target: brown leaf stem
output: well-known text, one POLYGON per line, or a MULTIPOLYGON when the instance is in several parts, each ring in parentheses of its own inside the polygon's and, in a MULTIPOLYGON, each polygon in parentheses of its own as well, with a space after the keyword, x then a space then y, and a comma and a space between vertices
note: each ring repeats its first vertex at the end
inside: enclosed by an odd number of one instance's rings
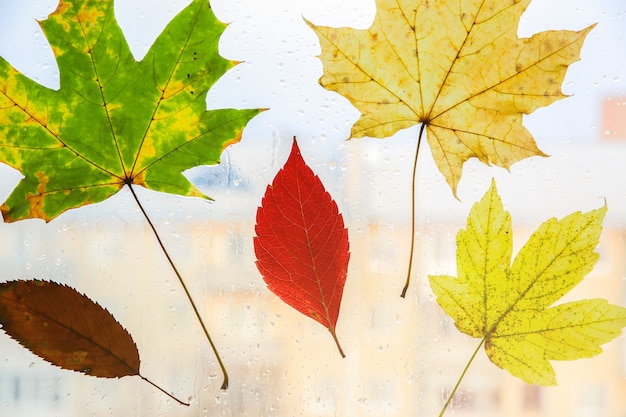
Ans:
POLYGON ((146 212, 136 194, 132 186, 129 182, 128 186, 133 196, 154 234, 162 250, 178 279, 187 297, 198 320, 207 339, 215 355, 223 375, 223 383, 221 387, 222 391, 228 389, 229 381, 228 374, 215 345, 211 338, 197 307, 181 275, 175 265, 164 245, 155 227, 146 212))
POLYGON ((169 393, 162 388, 157 385, 150 380, 145 377, 141 375, 139 375, 140 378, 148 383, 157 389, 180 404, 180 405, 189 406, 190 404, 181 400, 177 398, 173 395, 169 393))
POLYGON ((474 359, 481 348, 485 342, 486 337, 484 337, 479 344, 473 353, 460 376, 455 385, 453 389, 449 395, 438 416, 439 417, 443 417, 445 412, 456 392, 459 386, 474 359))
POLYGON ((416 212, 415 203, 416 175, 419 152, 424 130, 427 123, 422 123, 420 128, 414 161, 412 175, 411 198, 411 235, 410 252, 406 282, 401 294, 401 298, 405 298, 410 283, 413 260, 415 237, 415 210, 416 212))
POLYGON ((329 328, 329 330, 338 348, 339 352, 342 357, 343 358, 347 357, 346 356, 341 346, 336 333, 335 328, 329 328))

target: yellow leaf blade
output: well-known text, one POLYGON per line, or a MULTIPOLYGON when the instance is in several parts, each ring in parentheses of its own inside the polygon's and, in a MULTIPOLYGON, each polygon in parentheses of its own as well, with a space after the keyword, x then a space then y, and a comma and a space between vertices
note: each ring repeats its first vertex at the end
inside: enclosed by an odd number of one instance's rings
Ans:
POLYGON ((600 256, 593 251, 599 241, 603 219, 607 210, 606 206, 587 213, 573 213, 561 220, 549 219, 532 235, 516 257, 511 269, 510 290, 519 295, 512 308, 522 311, 529 308, 540 309, 547 307, 559 299, 581 281, 592 269, 600 256))
POLYGON ((438 303, 446 306, 445 311, 454 321, 457 328, 462 332, 470 336, 478 338, 484 333, 484 327, 481 319, 484 315, 484 305, 474 298, 474 302, 466 303, 466 294, 470 293, 471 289, 466 283, 462 283, 455 277, 443 275, 437 276, 429 276, 431 288, 436 295, 438 303))
POLYGON ((439 170, 444 176, 456 198, 456 191, 462 175, 462 169, 464 162, 473 157, 488 165, 497 165, 507 169, 518 160, 533 156, 548 156, 539 150, 530 132, 523 126, 520 119, 509 124, 491 124, 490 120, 502 118, 493 111, 487 111, 468 106, 459 106, 459 108, 466 107, 466 114, 473 116, 474 125, 478 127, 475 131, 463 130, 463 126, 453 127, 454 121, 447 126, 439 126, 440 121, 446 122, 453 112, 428 125, 427 130, 427 139, 435 162, 439 170), (485 113, 494 113, 496 117, 490 116, 485 117, 485 113))
POLYGON ((603 220, 607 210, 606 206, 586 213, 574 213, 560 220, 552 219, 545 222, 529 239, 510 266, 512 239, 510 214, 504 210, 494 182, 482 199, 471 208, 465 230, 460 230, 457 236, 457 262, 458 278, 449 276, 430 276, 431 287, 444 311, 453 318, 458 329, 473 337, 485 339, 485 350, 493 363, 527 382, 548 385, 556 385, 556 378, 550 360, 571 360, 594 356, 601 352, 600 346, 618 336, 626 325, 626 308, 609 304, 602 299, 584 300, 550 307, 584 278, 592 269, 599 256, 594 251, 599 241, 603 220))
POLYGON ((621 334, 621 329, 626 326, 626 309, 609 303, 601 298, 568 303, 541 311, 529 318, 521 314, 510 314, 505 325, 498 326, 498 335, 490 338, 486 346, 486 351, 490 359, 498 366, 527 382, 545 385, 556 385, 557 381, 550 360, 573 360, 592 357, 602 352, 601 345, 610 341, 621 334))
POLYGON ((430 276, 431 286, 438 298, 439 303, 448 305, 447 313, 454 319, 459 330, 474 337, 482 337, 493 325, 494 318, 501 309, 499 301, 485 296, 485 294, 499 291, 500 283, 506 279, 506 274, 511 262, 511 222, 510 215, 504 211, 502 203, 497 193, 494 181, 491 187, 479 203, 475 204, 470 213, 465 230, 460 230, 457 236, 457 267, 460 277, 430 276))
POLYGON ((443 2, 420 0, 377 0, 377 15, 369 30, 310 26, 319 36, 324 73, 320 80, 321 85, 348 98, 361 113, 361 118, 353 125, 352 137, 388 137, 400 130, 422 122, 429 125, 427 136, 437 165, 455 194, 465 161, 473 157, 479 158, 483 163, 508 168, 515 162, 533 156, 546 156, 538 148, 532 136, 522 125, 522 116, 564 97, 561 88, 568 67, 578 59, 585 38, 593 26, 577 31, 545 31, 528 38, 517 38, 518 21, 531 0, 507 2, 496 0, 450 0, 443 2))

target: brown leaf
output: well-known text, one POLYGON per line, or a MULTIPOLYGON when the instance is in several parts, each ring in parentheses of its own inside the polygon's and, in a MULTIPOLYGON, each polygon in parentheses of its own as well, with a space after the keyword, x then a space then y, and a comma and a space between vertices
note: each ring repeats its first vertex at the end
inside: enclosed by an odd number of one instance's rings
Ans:
POLYGON ((84 295, 65 285, 39 280, 18 280, 0 283, 0 322, 4 331, 10 336, 32 352, 47 361, 64 369, 72 370, 99 377, 114 378, 139 374, 140 359, 136 346, 130 335, 115 319, 108 311, 84 295))

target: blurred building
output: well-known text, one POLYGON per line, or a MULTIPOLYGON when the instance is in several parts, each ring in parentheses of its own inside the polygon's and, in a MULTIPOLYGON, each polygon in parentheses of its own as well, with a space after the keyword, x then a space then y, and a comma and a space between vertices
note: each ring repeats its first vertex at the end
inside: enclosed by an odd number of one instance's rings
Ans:
MULTIPOLYGON (((56 369, 22 349, 5 335, 0 340, 3 356, 0 366, 0 414, 10 416, 156 415, 259 416, 379 416, 436 415, 479 341, 462 335, 437 306, 427 284, 427 273, 455 273, 455 238, 458 226, 432 221, 418 223, 413 282, 406 299, 399 298, 408 258, 409 231, 407 219, 372 217, 365 219, 349 219, 352 259, 337 331, 347 357, 342 360, 327 330, 291 309, 269 293, 255 268, 252 248, 253 224, 249 221, 207 220, 203 214, 160 208, 156 224, 196 299, 230 373, 231 388, 223 393, 219 388, 222 375, 175 278, 138 213, 129 213, 128 218, 82 221, 80 217, 60 218, 48 225, 35 221, 3 226, 0 257, 10 279, 35 277, 67 282, 108 308, 136 339, 142 360, 142 375, 181 398, 191 397, 192 408, 180 407, 140 379, 102 380, 56 369)), ((553 417, 623 417, 626 413, 626 349, 623 337, 607 345, 604 353, 595 358, 556 365, 559 387, 529 386, 491 364, 481 352, 466 376, 448 414, 462 416, 553 417)), ((626 230, 608 227, 602 236, 600 261, 592 273, 571 294, 572 299, 601 297, 625 306, 624 281, 626 274, 626 230)), ((535 229, 515 228, 516 247, 535 229)))

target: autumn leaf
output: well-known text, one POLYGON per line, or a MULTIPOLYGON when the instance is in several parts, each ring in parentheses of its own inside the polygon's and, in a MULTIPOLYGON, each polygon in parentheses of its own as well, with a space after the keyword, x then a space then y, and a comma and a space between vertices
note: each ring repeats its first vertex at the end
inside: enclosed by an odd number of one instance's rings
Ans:
POLYGON ((181 404, 188 405, 173 397, 139 373, 140 360, 136 345, 129 333, 122 327, 108 311, 84 295, 65 285, 47 281, 35 280, 19 280, 0 283, 0 323, 5 332, 23 346, 41 358, 59 367, 93 376, 107 378, 118 378, 126 376, 138 376, 181 404))
POLYGON ((135 62, 116 20, 112 0, 61 0, 56 10, 40 24, 56 58, 60 74, 60 88, 57 92, 44 87, 22 75, 0 58, 0 161, 17 169, 25 176, 0 208, 5 221, 11 222, 26 218, 39 218, 49 221, 69 209, 103 201, 127 185, 154 233, 159 244, 178 279, 224 373, 223 390, 228 387, 228 375, 193 299, 135 191, 135 185, 158 191, 187 196, 205 197, 181 173, 197 165, 217 163, 224 148, 239 139, 243 128, 259 110, 222 110, 206 111, 206 92, 233 64, 218 55, 218 40, 225 27, 216 18, 206 0, 194 0, 167 25, 141 62, 135 62))
POLYGON ((333 337, 342 356, 345 356, 336 336, 336 328, 344 286, 346 280, 349 257, 348 233, 336 203, 325 189, 319 178, 304 161, 294 137, 291 153, 285 164, 268 187, 257 212, 254 242, 254 248, 257 259, 256 265, 269 289, 289 305, 328 328, 333 337))
POLYGON ((188 196, 203 196, 182 174, 184 170, 201 164, 216 164, 225 146, 238 140, 244 126, 258 111, 233 109, 206 111, 205 97, 208 89, 234 64, 218 56, 218 40, 225 26, 215 18, 206 0, 195 0, 170 22, 141 62, 136 62, 116 21, 112 0, 61 0, 56 10, 40 24, 56 58, 60 74, 60 89, 56 91, 46 88, 21 74, 0 58, 0 161, 17 169, 25 176, 0 209, 6 222, 35 217, 49 221, 66 210, 106 199, 126 185, 140 185, 152 190, 188 196))
POLYGON ((321 85, 346 97, 362 114, 352 130, 352 137, 388 137, 400 130, 420 123, 426 126, 427 138, 435 162, 455 195, 465 160, 475 157, 486 164, 508 168, 515 162, 534 155, 543 155, 529 131, 522 124, 522 116, 564 97, 561 87, 568 66, 578 60, 583 41, 593 26, 580 31, 545 31, 528 38, 517 38, 518 21, 531 0, 502 1, 498 0, 475 1, 377 0, 377 16, 368 30, 311 26, 318 35, 322 49, 321 58, 324 68, 321 85))
POLYGON ((587 213, 574 213, 560 220, 550 219, 541 225, 519 252, 511 265, 512 243, 511 215, 504 210, 494 182, 479 203, 475 204, 470 212, 465 230, 460 230, 457 236, 457 263, 458 277, 446 276, 430 276, 430 283, 440 305, 454 320, 457 328, 467 335, 483 339, 486 353, 493 363, 529 383, 555 385, 557 380, 550 360, 572 360, 591 357, 601 353, 600 346, 618 336, 626 323, 626 308, 609 304, 605 299, 590 299, 553 305, 581 281, 591 271, 599 256, 594 250, 599 241, 606 206, 587 213))

